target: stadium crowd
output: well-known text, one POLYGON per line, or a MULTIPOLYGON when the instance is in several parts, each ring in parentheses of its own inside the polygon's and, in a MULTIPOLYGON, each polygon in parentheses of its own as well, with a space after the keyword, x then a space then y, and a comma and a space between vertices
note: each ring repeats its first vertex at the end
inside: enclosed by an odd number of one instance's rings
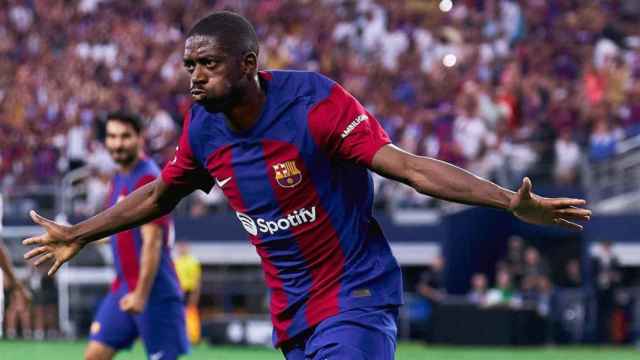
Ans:
MULTIPOLYGON (((124 108, 141 114, 148 121, 148 152, 162 164, 172 155, 181 120, 189 107, 186 73, 181 68, 183 34, 196 19, 215 9, 227 8, 243 12, 254 24, 261 40, 261 68, 313 69, 339 81, 376 116, 396 143, 410 151, 446 160, 511 187, 525 174, 563 184, 576 184, 582 155, 594 162, 611 158, 620 139, 640 132, 640 83, 634 81, 640 73, 640 31, 635 25, 640 15, 640 3, 619 0, 559 1, 462 0, 458 1, 334 0, 197 1, 149 0, 134 3, 120 0, 7 0, 0 8, 0 136, 0 185, 9 193, 18 186, 55 182, 71 169, 89 164, 96 175, 93 187, 104 192, 104 175, 112 169, 100 140, 100 124, 107 112, 124 108)), ((381 202, 418 207, 430 201, 400 186, 377 179, 381 202)), ((197 200, 191 212, 196 216, 219 202, 219 196, 197 200)))
POLYGON ((590 322, 595 330, 589 341, 604 343, 621 343, 627 341, 631 332, 629 325, 631 320, 630 301, 623 288, 634 283, 629 272, 622 267, 618 258, 613 251, 612 243, 607 241, 599 242, 599 248, 584 261, 579 258, 564 257, 552 267, 551 258, 545 256, 534 246, 527 243, 521 236, 513 235, 508 240, 507 250, 503 258, 497 262, 494 270, 495 278, 490 278, 487 273, 477 272, 471 277, 467 294, 463 297, 447 293, 444 276, 446 259, 440 256, 436 258, 432 265, 421 274, 415 286, 415 291, 425 302, 429 310, 426 316, 421 313, 417 317, 418 321, 426 324, 425 330, 430 328, 434 313, 438 311, 441 305, 461 302, 475 305, 480 309, 503 308, 515 310, 526 309, 535 310, 550 325, 545 329, 547 341, 584 341, 589 339, 584 335, 589 327, 585 322, 590 322), (558 330, 562 322, 569 323, 573 322, 573 328, 578 329, 571 340, 561 337, 558 330), (583 265, 587 268, 590 274, 586 275, 583 265), (576 298, 583 299, 576 302, 576 298))

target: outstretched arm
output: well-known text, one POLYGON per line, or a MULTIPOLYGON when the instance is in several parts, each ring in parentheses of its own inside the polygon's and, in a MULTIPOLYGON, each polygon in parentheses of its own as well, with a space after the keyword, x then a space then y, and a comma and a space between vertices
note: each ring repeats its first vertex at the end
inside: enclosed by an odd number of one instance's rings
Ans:
POLYGON ((526 177, 517 193, 499 186, 489 181, 476 176, 467 171, 448 163, 435 159, 413 155, 400 149, 393 145, 385 145, 376 152, 371 163, 371 169, 383 176, 402 182, 412 187, 420 193, 442 199, 465 204, 487 206, 507 210, 523 221, 542 225, 546 224, 550 225, 554 224, 578 230, 583 228, 574 221, 589 220, 592 211, 578 207, 586 204, 585 200, 565 198, 545 198, 531 193, 531 181, 526 177))
POLYGON ((22 244, 39 246, 25 254, 25 260, 39 257, 34 264, 39 265, 51 259, 55 260, 49 271, 49 275, 55 273, 62 264, 70 259, 86 244, 145 223, 169 213, 188 192, 185 187, 170 186, 164 183, 162 179, 158 178, 136 190, 112 207, 78 224, 71 226, 63 225, 42 217, 33 210, 30 214, 34 222, 44 227, 46 232, 41 235, 24 240, 22 244))

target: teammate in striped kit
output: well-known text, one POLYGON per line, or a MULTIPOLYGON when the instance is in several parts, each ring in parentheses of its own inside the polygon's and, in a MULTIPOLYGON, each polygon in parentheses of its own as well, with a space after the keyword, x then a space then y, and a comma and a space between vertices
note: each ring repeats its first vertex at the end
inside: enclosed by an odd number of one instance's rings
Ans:
MULTIPOLYGON (((91 338, 85 353, 85 359, 110 359, 119 351, 131 347, 137 337, 141 338, 150 357, 155 360, 175 359, 188 351, 182 295, 170 253, 173 240, 173 222, 168 214, 135 228, 114 234, 110 240, 116 274, 111 290, 101 303, 91 326, 91 338)), ((143 141, 141 120, 135 115, 124 113, 113 113, 107 117, 105 146, 120 169, 111 180, 107 204, 112 206, 135 190, 155 180, 161 172, 153 161, 143 155, 143 141)))
POLYGON ((31 299, 31 294, 23 284, 17 277, 11 261, 11 259, 2 242, 3 208, 3 200, 1 192, 0 195, 0 340, 3 336, 4 298, 4 274, 6 274, 8 282, 15 296, 10 297, 16 301, 20 302, 20 306, 28 306, 29 302, 31 299))
POLYGON ((78 225, 65 227, 33 214, 34 220, 45 227, 46 234, 25 240, 25 244, 40 246, 24 255, 29 258, 40 256, 39 263, 51 258, 55 260, 50 272, 54 272, 88 242, 168 213, 182 197, 198 188, 208 192, 216 183, 225 194, 261 258, 267 284, 271 291, 271 315, 274 328, 274 344, 281 348, 287 359, 393 359, 396 345, 396 320, 398 307, 403 301, 400 269, 381 230, 372 214, 373 189, 369 169, 390 178, 406 183, 422 193, 457 202, 501 208, 530 223, 555 224, 581 229, 574 221, 589 219, 590 211, 579 208, 585 201, 577 199, 548 199, 532 194, 530 181, 526 178, 517 194, 444 162, 407 153, 390 144, 389 138, 373 116, 341 86, 316 72, 257 71, 258 45, 255 32, 247 20, 234 13, 216 12, 199 21, 187 35, 183 64, 191 76, 191 95, 196 102, 185 121, 175 158, 164 168, 161 178, 137 191, 112 208, 78 225))

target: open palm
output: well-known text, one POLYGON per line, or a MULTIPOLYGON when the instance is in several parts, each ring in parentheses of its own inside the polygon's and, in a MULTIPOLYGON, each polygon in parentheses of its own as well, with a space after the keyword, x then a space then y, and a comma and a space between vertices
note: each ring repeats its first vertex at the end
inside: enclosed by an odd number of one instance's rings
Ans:
POLYGON ((532 193, 532 185, 529 178, 524 178, 521 186, 511 201, 509 209, 515 216, 524 222, 541 225, 557 225, 574 230, 581 230, 584 228, 575 221, 586 221, 590 219, 591 215, 591 211, 580 207, 585 205, 586 201, 582 199, 566 198, 550 198, 542 197, 532 193))
POLYGON ((30 215, 33 221, 44 228, 46 232, 43 234, 23 240, 23 245, 36 245, 38 246, 24 255, 24 259, 35 259, 35 265, 37 266, 49 260, 53 260, 53 264, 48 272, 49 276, 53 275, 62 265, 73 257, 82 249, 83 245, 78 242, 74 242, 71 235, 71 227, 54 222, 39 215, 34 211, 30 211, 30 215))

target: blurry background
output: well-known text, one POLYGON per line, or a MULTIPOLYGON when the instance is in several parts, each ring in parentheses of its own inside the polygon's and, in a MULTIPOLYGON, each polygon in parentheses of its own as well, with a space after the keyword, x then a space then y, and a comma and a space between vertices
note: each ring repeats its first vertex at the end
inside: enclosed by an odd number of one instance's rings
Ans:
MULTIPOLYGON (((116 109, 130 109, 146 119, 147 152, 161 165, 172 157, 182 120, 190 105, 187 74, 182 68, 183 35, 196 20, 214 9, 235 9, 252 20, 261 41, 260 62, 263 69, 300 69, 318 71, 340 82, 376 116, 396 144, 409 151, 446 160, 513 189, 525 175, 532 178, 537 194, 586 197, 595 213, 583 234, 524 225, 502 212, 443 203, 417 194, 410 188, 376 177, 376 213, 404 270, 407 303, 403 308, 400 326, 401 338, 449 344, 633 343, 640 335, 640 216, 640 27, 640 2, 616 0, 406 0, 239 0, 233 1, 7 0, 0 2, 0 188, 5 204, 4 237, 21 274, 39 296, 31 311, 13 311, 8 301, 5 337, 80 338, 86 336, 98 299, 105 293, 113 276, 108 246, 90 246, 50 282, 20 259, 25 250, 18 240, 40 231, 27 219, 28 209, 40 209, 44 215, 73 223, 101 209, 114 166, 102 143, 104 115, 116 109)), ((269 343, 270 337, 266 292, 258 259, 222 195, 215 188, 211 194, 195 193, 181 203, 175 213, 178 241, 203 264, 202 289, 199 300, 204 338, 213 343, 269 343)))

